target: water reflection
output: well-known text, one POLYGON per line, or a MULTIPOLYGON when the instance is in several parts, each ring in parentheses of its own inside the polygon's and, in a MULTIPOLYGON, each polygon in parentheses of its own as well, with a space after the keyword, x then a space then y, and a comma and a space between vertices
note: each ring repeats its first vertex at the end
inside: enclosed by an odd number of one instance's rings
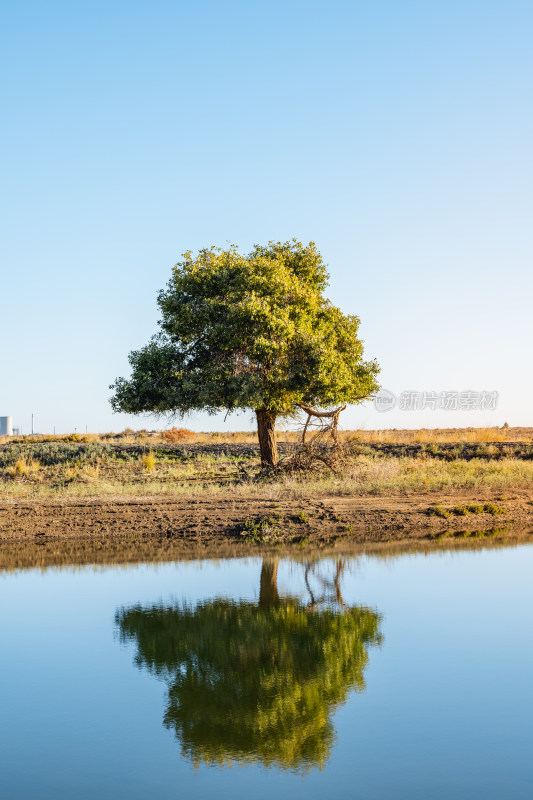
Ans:
POLYGON ((367 647, 381 642, 379 613, 361 606, 347 607, 342 598, 341 581, 345 563, 341 558, 329 563, 330 574, 324 574, 325 565, 309 562, 298 566, 303 570, 308 597, 281 596, 277 584, 278 560, 266 558, 262 564, 258 603, 218 598, 202 602, 194 606, 182 605, 122 608, 115 620, 122 640, 136 643, 136 665, 164 679, 168 685, 168 703, 164 719, 165 726, 174 731, 184 755, 196 765, 254 762, 298 772, 325 765, 335 738, 330 716, 337 706, 346 700, 350 690, 364 690, 363 672, 368 660, 367 647))

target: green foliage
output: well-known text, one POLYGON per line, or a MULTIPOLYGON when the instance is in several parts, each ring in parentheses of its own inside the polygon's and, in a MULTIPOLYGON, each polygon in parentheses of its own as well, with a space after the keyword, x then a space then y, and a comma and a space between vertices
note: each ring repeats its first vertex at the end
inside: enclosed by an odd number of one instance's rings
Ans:
POLYGON ((471 504, 467 506, 467 510, 471 513, 477 514, 488 513, 492 515, 502 514, 506 513, 504 509, 491 502, 489 502, 482 505, 480 504, 471 504))
POLYGON ((506 513, 504 509, 500 507, 493 503, 489 502, 484 505, 484 512, 493 515, 505 514, 506 513))
POLYGON ((426 512, 428 516, 437 516, 443 518, 447 518, 450 516, 450 512, 445 509, 442 505, 438 504, 429 508, 428 508, 426 512))
POLYGON ((0 468, 14 465, 19 458, 37 460, 43 466, 48 466, 81 462, 90 462, 100 458, 110 457, 113 452, 112 446, 92 443, 82 445, 67 443, 11 443, 0 448, 0 468))
POLYGON ((506 513, 504 509, 491 502, 489 502, 482 505, 480 504, 458 505, 453 508, 451 512, 447 510, 441 505, 439 504, 429 508, 426 513, 430 516, 434 515, 444 518, 448 518, 452 513, 458 516, 466 516, 469 514, 479 514, 488 513, 492 515, 502 514, 506 513))
POLYGON ((301 524, 305 524, 309 522, 309 518, 308 514, 302 511, 300 511, 291 517, 292 521, 301 524))
POLYGON ((345 315, 324 297, 328 276, 320 254, 313 243, 305 246, 295 240, 285 243, 270 243, 264 247, 257 245, 249 255, 241 255, 233 245, 227 251, 216 248, 201 250, 195 258, 189 251, 175 267, 167 288, 159 293, 158 302, 162 313, 161 331, 146 347, 130 354, 131 379, 119 378, 113 385, 112 405, 115 411, 183 414, 196 409, 266 409, 276 415, 290 413, 297 403, 325 405, 356 401, 376 391, 377 363, 363 361, 363 346, 357 335, 359 318, 345 315))
POLYGON ((276 541, 282 536, 282 529, 280 525, 281 518, 279 514, 275 514, 255 519, 247 519, 244 524, 241 534, 248 541, 259 543, 271 543, 276 541))
POLYGON ((345 701, 351 689, 364 690, 363 671, 368 661, 367 646, 381 642, 379 614, 366 608, 357 607, 343 611, 307 609, 295 601, 279 602, 269 607, 249 603, 215 599, 195 606, 171 606, 135 607, 121 611, 116 620, 122 639, 135 642, 137 647, 136 664, 164 679, 170 687, 164 725, 174 731, 184 753, 197 765, 201 762, 216 764, 259 762, 284 769, 306 771, 313 767, 323 767, 335 737, 330 715, 337 706, 345 701))
POLYGON ((458 505, 453 508, 453 513, 460 516, 464 516, 468 515, 469 511, 467 507, 463 505, 458 505))

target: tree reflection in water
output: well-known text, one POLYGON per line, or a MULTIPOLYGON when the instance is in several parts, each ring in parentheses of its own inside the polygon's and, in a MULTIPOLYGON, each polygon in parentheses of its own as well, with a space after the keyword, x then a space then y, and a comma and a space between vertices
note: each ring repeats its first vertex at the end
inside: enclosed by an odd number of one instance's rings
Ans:
POLYGON ((218 598, 194 606, 182 605, 126 608, 117 612, 116 621, 122 642, 133 641, 137 647, 136 664, 167 681, 169 692, 164 724, 174 731, 184 754, 198 766, 201 762, 220 765, 255 762, 295 771, 307 771, 313 767, 322 767, 329 756, 334 739, 334 729, 329 716, 346 699, 351 689, 364 690, 363 672, 368 659, 367 647, 381 642, 379 613, 361 606, 347 607, 342 598, 340 583, 345 564, 342 558, 333 563, 333 578, 323 577, 319 563, 303 564, 309 601, 280 596, 277 585, 278 559, 265 559, 262 564, 259 603, 218 598))

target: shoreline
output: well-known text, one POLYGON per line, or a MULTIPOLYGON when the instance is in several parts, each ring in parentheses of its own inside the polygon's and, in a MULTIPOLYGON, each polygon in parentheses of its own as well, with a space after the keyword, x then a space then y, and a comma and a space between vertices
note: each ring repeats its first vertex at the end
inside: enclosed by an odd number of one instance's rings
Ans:
POLYGON ((520 539, 533 541, 533 493, 522 488, 502 493, 494 490, 461 491, 389 496, 331 496, 318 499, 274 500, 243 496, 225 499, 220 497, 206 498, 105 498, 49 500, 8 500, 0 503, 0 569, 4 563, 8 552, 29 552, 35 547, 50 560, 55 551, 60 562, 65 555, 78 551, 89 559, 107 554, 111 559, 126 560, 222 557, 232 555, 250 555, 260 551, 285 548, 305 553, 315 550, 419 545, 426 546, 442 543, 520 539))
POLYGON ((135 539, 119 536, 98 540, 87 537, 74 539, 48 539, 41 542, 5 541, 0 544, 0 574, 19 570, 38 569, 98 568, 112 566, 117 568, 145 564, 159 565, 172 562, 221 560, 233 558, 289 558, 296 561, 313 561, 321 557, 358 558, 364 556, 388 559, 404 555, 428 554, 437 552, 482 551, 533 544, 533 530, 512 526, 495 535, 479 537, 412 538, 370 543, 357 543, 348 539, 331 544, 313 545, 303 548, 293 545, 281 545, 272 546, 229 543, 201 547, 193 545, 185 548, 182 543, 153 535, 135 539))

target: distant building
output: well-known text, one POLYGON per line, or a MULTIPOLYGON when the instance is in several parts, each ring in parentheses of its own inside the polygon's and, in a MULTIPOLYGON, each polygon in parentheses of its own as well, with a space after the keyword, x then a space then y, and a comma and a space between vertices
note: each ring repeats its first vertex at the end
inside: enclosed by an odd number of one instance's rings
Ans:
POLYGON ((4 435, 11 436, 13 435, 12 420, 12 416, 2 416, 0 419, 0 435, 4 435))

